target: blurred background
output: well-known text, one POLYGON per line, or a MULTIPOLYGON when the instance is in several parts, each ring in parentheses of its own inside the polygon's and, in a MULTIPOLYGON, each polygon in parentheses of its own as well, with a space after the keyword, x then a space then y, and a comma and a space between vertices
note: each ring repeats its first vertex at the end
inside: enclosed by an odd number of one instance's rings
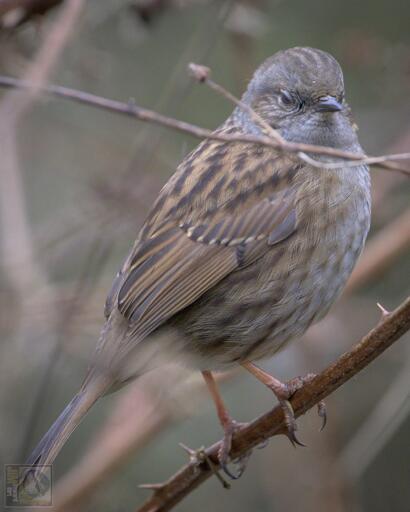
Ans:
MULTIPOLYGON (((156 194, 184 155, 198 143, 192 137, 64 100, 54 100, 0 89, 0 407, 0 462, 21 463, 79 386, 103 322, 103 305, 112 280, 129 249, 156 194)), ((360 141, 369 155, 410 151, 410 3, 395 0, 225 1, 187 0, 64 0, 0 0, 0 74, 65 85, 145 107, 213 129, 233 110, 228 102, 190 79, 185 69, 191 60, 211 67, 214 79, 239 96, 255 68, 276 50, 297 45, 316 46, 333 54, 344 68, 347 97, 359 126, 360 141)), ((293 449, 287 439, 276 437, 264 448, 254 450, 245 473, 227 492, 213 477, 177 506, 177 510, 298 511, 408 512, 410 508, 410 340, 408 335, 326 400, 329 419, 325 432, 318 433, 320 421, 313 410, 299 420, 299 437, 308 447, 293 449)), ((212 405, 197 374, 171 367, 150 374, 129 387, 100 401, 68 442, 53 467, 55 504, 70 510, 133 511, 150 494, 138 485, 166 480, 188 459, 178 442, 195 448, 218 441, 222 434, 212 405)), ((410 293, 410 181, 400 174, 373 168, 373 222, 367 248, 345 295, 322 322, 312 328, 305 337, 262 365, 282 380, 320 370, 359 340, 381 318, 376 303, 393 310, 410 293)), ((239 371, 224 381, 222 391, 234 419, 248 421, 273 407, 273 395, 250 376, 239 371)))

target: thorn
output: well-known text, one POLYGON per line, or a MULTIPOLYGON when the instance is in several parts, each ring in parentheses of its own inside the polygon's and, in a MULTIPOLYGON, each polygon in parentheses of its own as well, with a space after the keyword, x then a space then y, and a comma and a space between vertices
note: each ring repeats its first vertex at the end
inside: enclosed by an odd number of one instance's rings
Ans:
POLYGON ((190 73, 198 82, 202 83, 206 81, 209 77, 211 71, 210 68, 206 67, 207 66, 200 65, 193 63, 188 64, 188 69, 190 73))
POLYGON ((197 454, 197 451, 190 448, 181 442, 177 444, 191 457, 197 454))
POLYGON ((146 484, 139 484, 138 487, 142 489, 146 489, 156 491, 161 489, 162 487, 163 489, 164 484, 160 483, 151 483, 153 484, 148 483, 146 484))
POLYGON ((206 463, 211 471, 217 478, 225 489, 230 489, 230 485, 220 474, 216 465, 212 461, 209 457, 204 446, 196 450, 190 448, 181 442, 180 441, 179 445, 189 456, 190 463, 194 464, 199 466, 201 464, 206 463))
POLYGON ((390 314, 390 312, 386 309, 385 309, 378 301, 377 306, 381 312, 381 320, 383 320, 389 316, 390 314))
POLYGON ((188 454, 190 463, 197 465, 199 465, 206 461, 205 453, 205 449, 206 448, 202 447, 196 450, 190 448, 181 442, 177 444, 188 454))

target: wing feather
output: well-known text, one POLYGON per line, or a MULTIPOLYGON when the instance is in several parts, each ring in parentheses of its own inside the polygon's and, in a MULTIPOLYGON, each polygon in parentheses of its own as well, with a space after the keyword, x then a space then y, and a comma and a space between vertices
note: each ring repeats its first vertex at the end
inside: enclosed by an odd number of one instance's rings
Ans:
POLYGON ((228 213, 224 209, 215 212, 215 216, 195 223, 168 221, 163 225, 138 247, 123 278, 118 294, 118 308, 129 321, 130 327, 135 335, 145 336, 175 314, 191 304, 230 273, 262 256, 270 246, 283 240, 292 234, 296 227, 294 196, 288 188, 247 208, 240 212, 228 213), (241 245, 241 256, 237 257, 237 249, 241 245))

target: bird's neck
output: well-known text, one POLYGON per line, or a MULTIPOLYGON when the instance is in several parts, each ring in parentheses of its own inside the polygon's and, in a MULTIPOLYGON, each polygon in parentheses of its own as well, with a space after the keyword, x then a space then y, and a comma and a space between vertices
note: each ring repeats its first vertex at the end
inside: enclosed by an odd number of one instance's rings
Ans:
POLYGON ((258 135, 263 135, 260 125, 259 127, 251 118, 248 112, 237 106, 227 121, 231 124, 235 125, 239 131, 247 134, 258 135))

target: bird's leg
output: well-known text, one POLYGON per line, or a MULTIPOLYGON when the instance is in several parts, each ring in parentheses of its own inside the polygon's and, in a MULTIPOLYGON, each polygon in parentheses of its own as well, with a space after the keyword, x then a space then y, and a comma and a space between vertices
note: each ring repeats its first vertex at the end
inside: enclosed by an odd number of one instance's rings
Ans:
POLYGON ((245 467, 242 463, 238 474, 233 474, 227 467, 230 452, 232 444, 232 438, 235 432, 243 426, 243 423, 239 423, 232 419, 228 412, 221 396, 216 382, 211 372, 205 369, 202 373, 215 405, 220 423, 224 431, 224 436, 222 444, 218 454, 219 463, 224 472, 233 479, 239 478, 245 469, 245 467))
MULTIPOLYGON (((297 377, 289 381, 284 383, 277 379, 254 364, 250 362, 243 362, 242 366, 270 389, 271 389, 277 398, 282 409, 287 429, 286 434, 292 443, 304 446, 297 438, 295 434, 297 426, 292 407, 289 400, 297 390, 301 388, 305 383, 310 381, 316 376, 313 374, 309 374, 304 377, 297 377)), ((322 420, 322 430, 326 423, 326 410, 324 402, 320 401, 318 405, 318 413, 322 420)))

